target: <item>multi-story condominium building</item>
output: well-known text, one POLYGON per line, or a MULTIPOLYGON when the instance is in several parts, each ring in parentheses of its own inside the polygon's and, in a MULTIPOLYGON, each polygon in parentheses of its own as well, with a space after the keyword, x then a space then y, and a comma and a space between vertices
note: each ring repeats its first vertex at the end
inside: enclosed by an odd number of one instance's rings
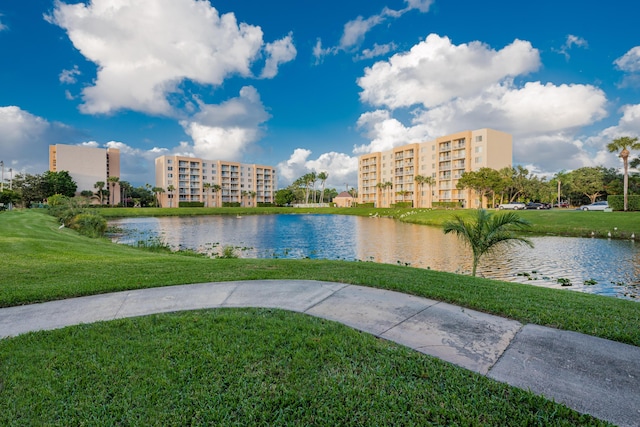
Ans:
POLYGON ((120 177, 120 149, 110 148, 105 149, 73 145, 56 144, 49 146, 49 170, 53 172, 67 171, 77 185, 77 195, 86 190, 96 192, 96 182, 104 182, 104 190, 109 190, 110 194, 109 198, 104 200, 104 203, 113 204, 120 204, 120 187, 117 182, 113 183, 108 182, 110 177, 120 177))
POLYGON ((162 207, 178 207, 178 202, 202 202, 207 206, 222 206, 223 202, 239 203, 244 206, 255 206, 259 203, 273 203, 277 184, 275 167, 217 160, 205 160, 198 158, 179 156, 164 156, 155 158, 156 186, 164 190, 160 195, 160 202, 162 207))
POLYGON ((465 131, 441 137, 433 141, 405 145, 388 151, 370 153, 359 157, 358 188, 358 203, 373 203, 377 207, 386 207, 399 202, 412 202, 414 207, 431 207, 433 202, 454 202, 468 208, 477 208, 482 206, 482 201, 474 191, 457 189, 457 182, 464 172, 475 171, 484 167, 498 170, 512 165, 512 135, 487 128, 470 131, 465 131))

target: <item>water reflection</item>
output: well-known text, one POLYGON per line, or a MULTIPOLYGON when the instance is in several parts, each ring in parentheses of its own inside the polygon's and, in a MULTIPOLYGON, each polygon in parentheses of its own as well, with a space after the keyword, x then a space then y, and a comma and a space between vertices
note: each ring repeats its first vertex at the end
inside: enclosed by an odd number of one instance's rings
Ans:
MULTIPOLYGON (((114 237, 115 242, 133 244, 140 240, 159 239, 174 249, 191 249, 205 253, 219 252, 223 246, 234 246, 239 256, 249 258, 309 258, 355 260, 404 265, 465 274, 471 271, 470 251, 453 234, 446 235, 438 228, 403 223, 392 219, 331 215, 257 215, 238 218, 231 216, 166 217, 158 218, 130 218, 110 221, 110 224, 126 230, 123 236, 114 237)), ((638 293, 637 288, 640 284, 640 247, 632 241, 556 237, 532 237, 535 248, 519 245, 503 248, 482 258, 477 275, 503 280, 561 288, 558 279, 572 282, 570 289, 621 297, 630 292, 638 293), (595 285, 584 285, 584 281, 594 281, 595 285)))

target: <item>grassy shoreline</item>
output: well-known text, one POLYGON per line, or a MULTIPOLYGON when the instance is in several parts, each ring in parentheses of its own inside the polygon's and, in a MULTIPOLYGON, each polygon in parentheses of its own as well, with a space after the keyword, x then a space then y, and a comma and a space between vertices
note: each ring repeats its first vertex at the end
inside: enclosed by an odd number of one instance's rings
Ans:
POLYGON ((308 279, 340 282, 388 289, 447 302, 529 323, 575 331, 640 346, 640 306, 637 302, 564 290, 550 289, 524 284, 504 282, 410 267, 362 262, 315 260, 251 259, 211 259, 179 253, 156 253, 114 244, 105 239, 89 239, 67 229, 59 229, 54 218, 38 211, 13 211, 0 214, 0 255, 3 261, 3 284, 0 288, 0 307, 4 307, 86 295, 133 289, 193 283, 239 280, 272 279, 308 279))

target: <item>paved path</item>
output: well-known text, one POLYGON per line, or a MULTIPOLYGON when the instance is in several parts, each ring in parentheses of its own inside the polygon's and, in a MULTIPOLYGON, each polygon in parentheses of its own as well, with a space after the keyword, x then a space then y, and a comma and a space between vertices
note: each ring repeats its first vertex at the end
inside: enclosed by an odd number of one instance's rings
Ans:
POLYGON ((577 333, 530 325, 428 299, 372 288, 329 282, 290 280, 251 281, 209 283, 136 290, 0 309, 0 339, 32 331, 55 329, 71 325, 158 313, 207 308, 234 307, 267 307, 284 309, 333 320, 436 357, 517 387, 530 390, 580 411, 621 426, 640 426, 640 348, 577 333))

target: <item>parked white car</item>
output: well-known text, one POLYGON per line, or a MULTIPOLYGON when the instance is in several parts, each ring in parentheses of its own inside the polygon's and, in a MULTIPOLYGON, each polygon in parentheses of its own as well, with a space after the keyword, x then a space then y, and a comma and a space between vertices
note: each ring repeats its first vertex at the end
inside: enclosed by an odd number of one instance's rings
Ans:
POLYGON ((525 209, 526 206, 525 203, 519 202, 512 202, 510 203, 500 204, 497 209, 503 210, 501 209, 520 210, 525 209))
POLYGON ((603 211, 608 208, 609 208, 608 202, 606 201, 600 201, 592 204, 584 205, 580 206, 579 209, 585 211, 603 211))

